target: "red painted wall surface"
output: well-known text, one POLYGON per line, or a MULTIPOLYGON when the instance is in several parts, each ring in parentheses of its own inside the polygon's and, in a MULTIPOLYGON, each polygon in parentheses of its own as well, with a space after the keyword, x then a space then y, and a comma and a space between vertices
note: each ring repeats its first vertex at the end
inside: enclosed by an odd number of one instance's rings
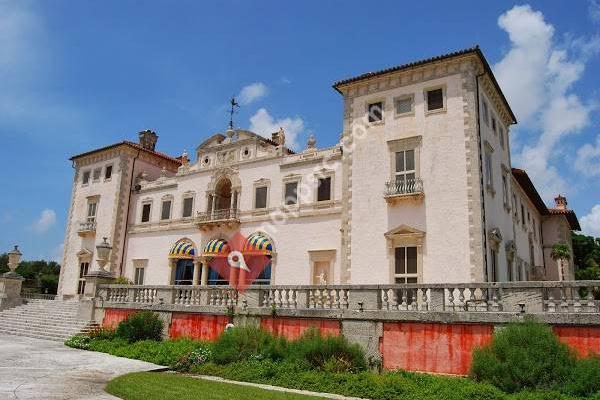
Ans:
POLYGON ((383 356, 383 366, 387 369, 403 369, 408 370, 463 375, 468 373, 474 348, 489 343, 493 332, 493 325, 413 323, 390 322, 384 323, 381 349, 383 356))
POLYGON ((313 319, 291 318, 261 318, 261 327, 275 335, 279 336, 283 336, 288 339, 293 340, 299 338, 308 328, 318 328, 321 332, 322 335, 327 335, 336 336, 340 335, 340 322, 338 321, 313 319))
POLYGON ((108 328, 116 328, 118 324, 132 314, 136 312, 136 310, 122 309, 113 309, 107 308, 104 312, 104 317, 102 322, 102 326, 108 328))
POLYGON ((566 344, 577 352, 578 356, 582 357, 586 357, 593 353, 600 354, 600 327, 568 326, 556 326, 552 328, 562 342, 566 344))
POLYGON ((213 341, 223 332, 229 320, 227 316, 221 315, 191 314, 185 313, 173 313, 171 326, 168 334, 172 338, 186 337, 200 340, 213 341))

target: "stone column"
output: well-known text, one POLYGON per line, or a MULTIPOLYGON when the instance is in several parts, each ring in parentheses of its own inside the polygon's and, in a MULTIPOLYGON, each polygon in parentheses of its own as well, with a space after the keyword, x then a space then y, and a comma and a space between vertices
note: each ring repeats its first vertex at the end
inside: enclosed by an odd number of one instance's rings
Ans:
POLYGON ((235 193, 237 192, 233 191, 231 192, 230 205, 230 210, 233 210, 234 209, 234 205, 235 193))
POLYGON ((169 266, 170 272, 169 270, 170 278, 170 284, 173 285, 175 284, 176 272, 176 266, 177 260, 175 259, 169 259, 169 266))
POLYGON ((5 276, 0 276, 0 311, 5 309, 14 307, 22 304, 22 300, 20 296, 21 289, 24 278, 23 278, 15 273, 14 276, 10 276, 10 272, 3 275, 5 276))
POLYGON ((213 193, 212 196, 212 206, 211 215, 211 219, 214 219, 214 215, 216 208, 216 204, 217 198, 216 194, 213 193))
POLYGON ((202 269, 202 263, 200 260, 196 259, 194 259, 194 267, 193 280, 193 284, 194 286, 198 286, 199 285, 200 271, 201 267, 202 269))
POLYGON ((208 284, 209 266, 207 261, 205 260, 203 260, 201 264, 202 268, 201 279, 201 286, 205 286, 208 284))

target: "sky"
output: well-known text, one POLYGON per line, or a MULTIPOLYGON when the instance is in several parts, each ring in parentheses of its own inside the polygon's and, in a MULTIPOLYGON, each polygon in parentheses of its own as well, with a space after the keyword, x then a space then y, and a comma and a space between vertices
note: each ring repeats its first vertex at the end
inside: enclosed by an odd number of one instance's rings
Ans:
POLYGON ((342 97, 330 87, 337 80, 477 45, 481 46, 520 123, 511 129, 512 164, 526 169, 548 205, 556 194, 563 193, 578 216, 585 234, 600 235, 600 0, 509 2, 447 1, 425 2, 380 1, 373 3, 354 1, 178 1, 156 0, 54 1, 0 0, 0 253, 19 243, 25 259, 60 259, 74 173, 69 156, 123 140, 137 140, 137 131, 149 128, 159 133, 158 150, 177 156, 185 150, 191 153, 204 138, 227 128, 227 100, 236 95, 241 105, 234 124, 264 135, 284 126, 287 139, 298 149, 304 148, 308 135, 315 134, 319 148, 338 143, 342 127, 342 97))

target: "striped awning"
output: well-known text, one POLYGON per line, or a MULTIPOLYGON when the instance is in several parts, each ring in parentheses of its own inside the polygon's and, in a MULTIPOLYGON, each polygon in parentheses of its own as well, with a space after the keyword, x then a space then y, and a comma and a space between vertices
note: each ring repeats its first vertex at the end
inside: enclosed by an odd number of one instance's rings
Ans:
POLYGON ((253 233, 248 237, 244 246, 243 254, 256 254, 271 255, 273 248, 271 241, 263 235, 259 233, 253 233))
POLYGON ((193 259, 195 254, 195 250, 193 244, 187 241, 179 241, 173 245, 169 253, 169 258, 186 259, 193 259))
POLYGON ((204 256, 223 256, 227 254, 228 248, 227 241, 220 239, 213 239, 208 242, 204 248, 203 253, 204 256))

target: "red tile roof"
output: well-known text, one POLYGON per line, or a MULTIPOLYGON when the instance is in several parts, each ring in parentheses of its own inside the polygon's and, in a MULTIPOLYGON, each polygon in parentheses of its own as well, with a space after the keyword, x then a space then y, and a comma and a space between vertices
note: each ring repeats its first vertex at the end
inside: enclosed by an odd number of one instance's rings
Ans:
POLYGON ((373 72, 366 73, 353 77, 335 82, 333 86, 334 89, 341 93, 340 88, 345 85, 362 80, 413 68, 427 64, 445 60, 470 54, 476 55, 482 63, 486 72, 489 76, 492 82, 500 96, 514 123, 518 123, 514 114, 499 85, 495 78, 490 66, 483 54, 478 45, 473 47, 421 60, 373 72))
POLYGON ((581 228, 574 210, 568 209, 560 209, 552 208, 550 209, 549 210, 549 214, 552 215, 564 215, 567 219, 572 230, 579 231, 581 231, 581 228))
POLYGON ((134 142, 128 141, 123 141, 111 145, 96 149, 83 153, 73 156, 69 159, 72 161, 79 158, 93 154, 99 152, 112 149, 122 145, 128 146, 140 151, 142 151, 157 157, 161 158, 170 162, 177 165, 177 166, 181 165, 181 160, 177 158, 172 157, 164 153, 153 150, 145 149, 139 144, 134 142))
POLYGON ((575 213, 573 210, 565 209, 547 208, 529 177, 527 173, 524 170, 516 168, 512 168, 512 173, 519 185, 539 211, 541 215, 564 215, 567 219, 572 230, 580 231, 581 229, 575 213))

